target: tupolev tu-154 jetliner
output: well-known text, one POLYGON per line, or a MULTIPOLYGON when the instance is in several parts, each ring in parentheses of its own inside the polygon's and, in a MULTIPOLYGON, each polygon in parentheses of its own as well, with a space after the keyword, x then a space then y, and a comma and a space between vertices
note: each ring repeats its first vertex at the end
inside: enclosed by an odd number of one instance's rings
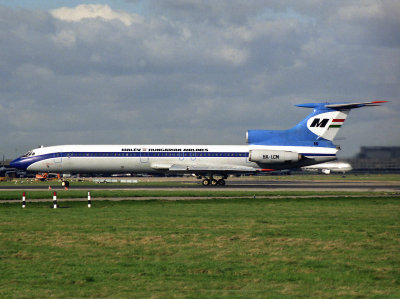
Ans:
POLYGON ((9 166, 34 172, 73 173, 159 173, 193 174, 203 179, 202 185, 224 185, 229 174, 255 174, 269 171, 295 168, 336 160, 336 154, 340 148, 332 142, 343 124, 351 109, 367 106, 376 106, 387 101, 375 101, 355 103, 310 103, 297 105, 298 107, 313 108, 313 112, 291 129, 285 130, 247 130, 247 145, 64 145, 36 148, 11 162, 9 166))

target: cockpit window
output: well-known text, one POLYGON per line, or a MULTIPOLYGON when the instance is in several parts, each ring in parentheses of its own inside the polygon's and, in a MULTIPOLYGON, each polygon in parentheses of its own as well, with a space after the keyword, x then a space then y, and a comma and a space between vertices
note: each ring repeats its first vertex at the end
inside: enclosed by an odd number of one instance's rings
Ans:
POLYGON ((29 151, 24 155, 21 157, 28 157, 36 155, 35 154, 35 152, 29 151))

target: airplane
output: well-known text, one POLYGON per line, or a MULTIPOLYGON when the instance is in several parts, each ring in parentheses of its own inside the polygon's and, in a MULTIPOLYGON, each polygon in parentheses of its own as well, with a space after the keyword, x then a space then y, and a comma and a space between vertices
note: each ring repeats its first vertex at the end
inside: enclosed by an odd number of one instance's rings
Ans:
POLYGON ((313 112, 295 126, 287 130, 248 130, 246 135, 247 145, 98 145, 61 145, 35 148, 10 163, 11 167, 36 172, 74 173, 158 173, 193 174, 202 180, 202 186, 223 186, 229 174, 255 174, 277 170, 297 168, 335 160, 340 147, 333 144, 333 140, 342 126, 351 109, 369 106, 377 106, 388 101, 372 101, 374 102, 338 103, 316 103, 298 104, 297 107, 312 108, 313 112))
POLYGON ((345 172, 350 171, 352 170, 352 166, 349 163, 345 162, 335 161, 331 161, 333 162, 326 162, 324 163, 301 167, 302 170, 307 171, 316 172, 320 172, 324 174, 329 174, 332 172, 339 172, 344 174, 345 172))

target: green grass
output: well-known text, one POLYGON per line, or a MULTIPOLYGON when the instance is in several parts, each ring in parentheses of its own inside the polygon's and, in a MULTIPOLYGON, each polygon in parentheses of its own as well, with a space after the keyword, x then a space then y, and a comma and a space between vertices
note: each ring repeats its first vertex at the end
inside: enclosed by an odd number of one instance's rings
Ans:
POLYGON ((205 298, 227 297, 244 298, 287 297, 387 297, 398 298, 400 294, 400 201, 395 198, 377 198, 247 199, 224 199, 193 201, 128 201, 120 202, 96 201, 89 210, 84 202, 65 202, 60 205, 69 208, 49 209, 50 203, 30 203, 25 210, 17 203, 0 205, 0 298, 27 297, 112 297, 155 298, 174 297, 205 298))

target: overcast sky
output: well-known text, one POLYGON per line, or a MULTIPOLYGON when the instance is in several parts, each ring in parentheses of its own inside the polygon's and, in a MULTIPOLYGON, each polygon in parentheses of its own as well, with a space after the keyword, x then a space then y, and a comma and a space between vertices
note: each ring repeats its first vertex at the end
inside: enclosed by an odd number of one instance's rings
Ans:
POLYGON ((19 1, 0 0, 0 154, 12 158, 40 145, 76 144, 244 144, 247 129, 288 129, 304 118, 311 110, 292 106, 301 103, 325 101, 357 101, 386 100, 391 102, 381 107, 353 110, 338 136, 343 150, 340 157, 356 155, 360 146, 400 146, 400 0, 340 0, 334 1, 312 0, 246 0, 144 0, 104 0, 91 2, 54 0, 50 1, 23 0, 19 1))

